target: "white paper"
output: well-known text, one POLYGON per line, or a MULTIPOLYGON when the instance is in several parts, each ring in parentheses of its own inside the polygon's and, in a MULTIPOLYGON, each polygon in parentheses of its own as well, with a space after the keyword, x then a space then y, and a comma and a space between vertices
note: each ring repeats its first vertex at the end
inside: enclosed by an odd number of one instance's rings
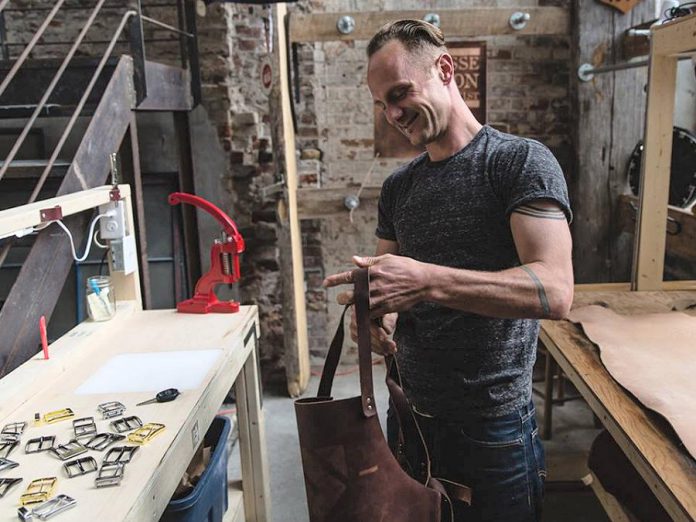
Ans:
POLYGON ((169 388, 176 388, 180 390, 197 389, 202 383, 204 378, 222 355, 223 351, 215 348, 215 350, 158 352, 122 354, 111 358, 90 377, 76 389, 75 394, 80 395, 141 392, 157 392, 169 388))

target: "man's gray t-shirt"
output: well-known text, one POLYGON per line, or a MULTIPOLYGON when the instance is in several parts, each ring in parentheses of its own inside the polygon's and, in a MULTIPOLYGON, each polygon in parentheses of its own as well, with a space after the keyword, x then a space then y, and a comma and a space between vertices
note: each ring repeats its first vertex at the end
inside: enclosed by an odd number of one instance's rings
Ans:
MULTIPOLYGON (((424 262, 450 267, 480 271, 499 271, 520 265, 509 223, 510 214, 517 206, 541 199, 553 200, 559 204, 569 221, 572 217, 563 173, 552 153, 540 143, 500 132, 484 125, 470 143, 448 159, 433 163, 425 153, 397 170, 384 182, 380 198, 377 234, 379 238, 398 242, 399 254, 424 262)), ((531 375, 535 358, 539 324, 538 320, 490 318, 460 311, 429 302, 422 302, 399 315, 395 337, 398 350, 397 356, 406 393, 419 412, 453 419, 470 415, 495 416, 507 414, 527 404, 531 397, 531 375)))

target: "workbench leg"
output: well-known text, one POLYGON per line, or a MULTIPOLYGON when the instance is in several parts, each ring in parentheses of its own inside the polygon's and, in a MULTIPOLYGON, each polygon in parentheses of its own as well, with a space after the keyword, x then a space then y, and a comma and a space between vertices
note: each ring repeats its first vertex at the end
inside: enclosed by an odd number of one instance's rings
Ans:
POLYGON ((251 350, 242 370, 235 383, 239 432, 242 479, 244 500, 245 520, 249 522, 263 522, 270 521, 269 480, 263 412, 261 406, 260 386, 255 345, 251 350))

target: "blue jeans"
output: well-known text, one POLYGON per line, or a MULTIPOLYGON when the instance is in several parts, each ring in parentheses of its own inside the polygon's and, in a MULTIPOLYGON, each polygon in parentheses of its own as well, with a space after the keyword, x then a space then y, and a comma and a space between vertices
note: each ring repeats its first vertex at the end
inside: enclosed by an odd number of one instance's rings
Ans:
MULTIPOLYGON (((541 519, 545 470, 544 454, 536 423, 534 407, 531 403, 527 406, 511 414, 493 418, 474 417, 461 421, 450 421, 418 414, 416 416, 430 454, 432 476, 442 478, 468 486, 472 489, 472 506, 454 500, 455 521, 460 522, 535 522, 541 519)), ((395 416, 390 408, 387 419, 388 440, 393 452, 398 445, 398 426, 395 416)), ((421 463, 408 461, 408 466, 415 470, 421 463)), ((411 453, 407 447, 404 453, 407 458, 411 453)))

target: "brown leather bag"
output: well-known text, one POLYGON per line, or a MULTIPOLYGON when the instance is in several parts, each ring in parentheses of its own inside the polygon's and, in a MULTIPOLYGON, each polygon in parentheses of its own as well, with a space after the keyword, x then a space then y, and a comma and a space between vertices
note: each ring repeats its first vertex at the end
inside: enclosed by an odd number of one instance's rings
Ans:
MULTIPOLYGON (((404 435, 418 437, 421 445, 420 455, 424 460, 418 481, 404 471, 390 451, 378 420, 373 390, 370 331, 368 269, 361 269, 354 272, 360 384, 361 396, 344 399, 332 399, 331 388, 342 350, 345 309, 327 356, 320 383, 317 397, 300 399, 295 402, 295 406, 310 518, 311 522, 431 522, 451 521, 453 517, 451 503, 441 483, 430 476, 430 463, 420 430, 398 382, 398 370, 391 364, 387 381, 392 401, 404 435)), ((469 501, 469 489, 454 484, 456 497, 469 501)))

